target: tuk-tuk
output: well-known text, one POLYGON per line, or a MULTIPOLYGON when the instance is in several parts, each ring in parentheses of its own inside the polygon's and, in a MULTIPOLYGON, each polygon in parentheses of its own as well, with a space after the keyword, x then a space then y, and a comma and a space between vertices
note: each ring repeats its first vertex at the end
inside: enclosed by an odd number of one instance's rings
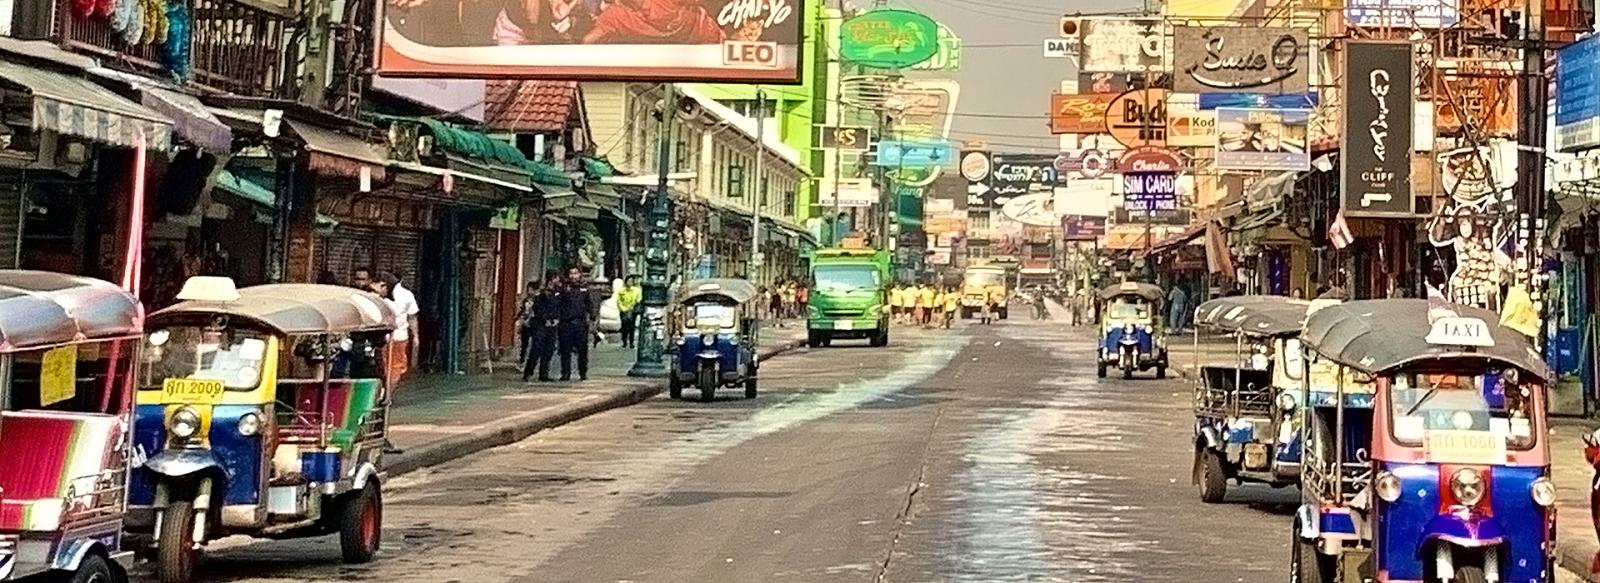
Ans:
POLYGON ((90 582, 124 582, 133 555, 122 542, 128 460, 126 447, 133 388, 132 365, 138 358, 142 310, 136 298, 115 285, 90 278, 36 271, 0 270, 0 582, 40 576, 51 581, 90 582))
POLYGON ((1240 483, 1257 483, 1280 487, 1292 484, 1298 479, 1300 458, 1299 405, 1303 369, 1298 337, 1312 302, 1277 296, 1254 295, 1221 298, 1205 302, 1195 310, 1195 368, 1198 378, 1194 402, 1195 421, 1193 478, 1203 502, 1215 503, 1223 500, 1229 479, 1240 483), (1213 361, 1201 341, 1202 332, 1232 336, 1234 346, 1224 361, 1213 361))
POLYGON ((379 296, 347 287, 310 284, 272 284, 236 289, 228 278, 196 277, 185 283, 177 304, 149 315, 139 376, 134 440, 135 456, 143 462, 130 481, 130 531, 153 535, 159 579, 164 583, 192 580, 201 544, 232 534, 279 538, 337 533, 345 563, 371 561, 381 541, 383 456, 391 377, 385 357, 388 337, 401 317, 379 296))
POLYGON ((681 398, 683 387, 690 386, 698 388, 701 402, 711 402, 718 387, 743 385, 745 398, 756 398, 758 386, 757 348, 759 327, 755 316, 757 289, 747 280, 722 278, 694 280, 685 283, 678 295, 674 319, 679 322, 674 354, 670 364, 669 395, 673 399, 681 398))
POLYGON ((1301 480, 1303 500, 1293 522, 1291 572, 1297 581, 1542 582, 1553 580, 1555 488, 1550 480, 1545 399, 1549 370, 1525 337, 1500 325, 1494 312, 1452 304, 1430 310, 1426 299, 1394 299, 1350 302, 1319 309, 1308 318, 1302 335, 1307 372, 1304 376, 1308 402, 1302 418, 1306 438, 1301 480), (1321 362, 1331 365, 1319 371, 1313 366, 1321 362))
POLYGON ((1162 317, 1164 295, 1159 287, 1147 283, 1123 282, 1105 287, 1099 293, 1100 332, 1102 341, 1098 360, 1097 373, 1100 378, 1106 378, 1108 367, 1121 369, 1125 378, 1132 378, 1134 372, 1155 368, 1157 378, 1165 378, 1168 362, 1165 335, 1162 317))

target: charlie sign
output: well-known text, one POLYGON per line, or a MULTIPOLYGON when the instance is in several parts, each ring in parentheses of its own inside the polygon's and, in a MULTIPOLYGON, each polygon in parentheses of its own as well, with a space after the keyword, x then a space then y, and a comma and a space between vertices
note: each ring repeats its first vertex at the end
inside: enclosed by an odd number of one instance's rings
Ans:
POLYGON ((1347 45, 1344 96, 1345 112, 1342 131, 1341 208, 1348 217, 1412 217, 1415 211, 1411 187, 1411 143, 1414 94, 1412 45, 1408 43, 1376 41, 1349 41, 1347 45))
POLYGON ((1178 26, 1174 28, 1175 91, 1180 93, 1225 92, 1269 93, 1276 94, 1304 92, 1308 86, 1308 65, 1307 60, 1308 34, 1306 30, 1286 28, 1200 27, 1178 26))

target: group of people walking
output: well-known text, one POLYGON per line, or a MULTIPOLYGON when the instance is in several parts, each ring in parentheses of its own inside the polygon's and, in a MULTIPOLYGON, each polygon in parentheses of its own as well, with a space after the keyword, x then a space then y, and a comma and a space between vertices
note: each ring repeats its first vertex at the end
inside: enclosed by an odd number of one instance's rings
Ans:
POLYGON ((597 332, 600 303, 605 297, 596 298, 596 292, 587 285, 582 270, 574 266, 564 275, 556 271, 547 272, 544 281, 529 281, 520 303, 518 320, 521 339, 520 359, 523 381, 530 381, 536 373, 538 381, 551 383, 550 368, 551 362, 558 351, 560 356, 560 381, 570 381, 573 373, 573 360, 576 360, 578 378, 585 381, 588 377, 589 349, 597 332))
POLYGON ((809 298, 809 289, 802 283, 794 281, 789 281, 762 288, 761 292, 766 299, 769 312, 769 317, 777 319, 796 319, 805 317, 805 307, 809 298))
POLYGON ((961 293, 959 287, 923 285, 898 285, 890 289, 890 304, 894 319, 899 323, 934 327, 949 328, 961 307, 961 293))

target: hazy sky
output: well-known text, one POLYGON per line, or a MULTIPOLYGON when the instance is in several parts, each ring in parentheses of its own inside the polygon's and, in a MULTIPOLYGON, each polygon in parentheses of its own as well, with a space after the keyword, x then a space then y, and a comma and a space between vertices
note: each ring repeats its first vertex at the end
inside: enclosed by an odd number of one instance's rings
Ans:
POLYGON ((889 7, 915 9, 949 26, 964 43, 962 69, 953 76, 961 83, 961 93, 950 139, 961 141, 981 140, 989 142, 994 151, 1056 151, 1058 140, 1049 133, 1046 116, 1049 96, 1063 78, 1076 75, 1074 66, 1068 59, 1047 59, 1042 56, 1042 42, 1048 38, 1057 38, 1060 15, 1072 12, 1105 12, 1140 7, 1139 0, 1106 0, 1099 2, 1080 0, 890 0, 889 7))

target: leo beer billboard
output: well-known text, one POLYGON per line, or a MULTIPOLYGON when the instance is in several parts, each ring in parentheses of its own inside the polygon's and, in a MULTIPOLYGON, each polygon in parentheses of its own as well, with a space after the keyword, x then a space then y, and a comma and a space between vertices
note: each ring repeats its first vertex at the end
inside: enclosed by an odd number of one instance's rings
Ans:
POLYGON ((385 0, 377 62, 378 73, 390 77, 527 78, 590 80, 692 81, 780 84, 798 84, 802 74, 800 65, 802 26, 807 11, 803 0, 530 0, 499 3, 464 0, 385 0))

